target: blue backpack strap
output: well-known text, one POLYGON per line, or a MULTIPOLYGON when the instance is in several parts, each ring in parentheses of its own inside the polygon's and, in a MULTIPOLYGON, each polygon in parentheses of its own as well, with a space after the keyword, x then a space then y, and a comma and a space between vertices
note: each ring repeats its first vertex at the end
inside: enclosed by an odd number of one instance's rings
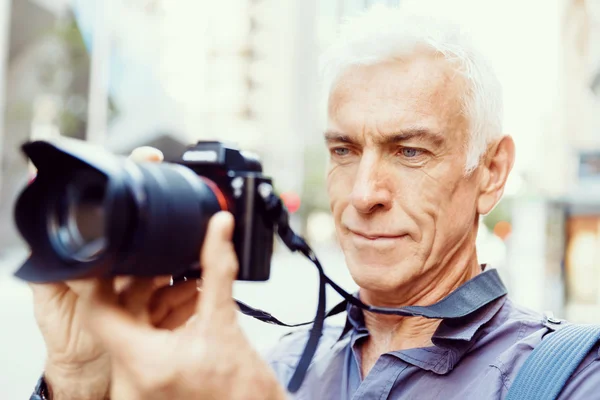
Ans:
POLYGON ((573 373, 593 347, 600 339, 600 325, 586 325, 572 324, 561 328, 545 337, 528 357, 518 373, 508 392, 506 400, 551 400, 556 399, 573 373))

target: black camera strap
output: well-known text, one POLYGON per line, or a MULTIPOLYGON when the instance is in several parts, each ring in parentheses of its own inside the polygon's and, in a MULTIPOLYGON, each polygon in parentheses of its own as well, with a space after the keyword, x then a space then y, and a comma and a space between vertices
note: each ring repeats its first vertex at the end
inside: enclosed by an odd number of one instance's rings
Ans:
POLYGON ((349 304, 357 307, 365 311, 383 314, 403 316, 419 316, 434 319, 457 319, 468 315, 485 305, 507 294, 507 290, 500 279, 495 269, 488 269, 464 284, 459 291, 454 291, 438 302, 429 306, 408 306, 397 308, 377 307, 364 304, 356 297, 348 293, 329 278, 325 273, 317 257, 304 239, 294 233, 289 224, 289 217, 287 211, 277 195, 270 193, 263 197, 267 213, 277 226, 278 234, 282 240, 291 251, 299 251, 315 265, 319 273, 319 295, 316 315, 313 321, 296 324, 286 324, 265 311, 256 309, 241 302, 237 301, 242 313, 267 323, 288 327, 295 327, 313 324, 305 347, 293 375, 288 384, 288 390, 294 394, 301 386, 318 346, 326 318, 344 312, 349 304), (326 313, 326 284, 330 286, 345 299, 326 313))

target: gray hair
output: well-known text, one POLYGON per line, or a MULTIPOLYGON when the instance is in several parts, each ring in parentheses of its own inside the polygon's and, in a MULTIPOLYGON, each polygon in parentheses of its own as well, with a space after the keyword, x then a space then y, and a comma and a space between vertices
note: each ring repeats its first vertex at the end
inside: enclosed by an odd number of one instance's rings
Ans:
POLYGON ((488 62, 471 41, 469 36, 456 25, 441 19, 408 12, 400 8, 373 7, 362 14, 347 20, 341 25, 338 37, 321 58, 321 73, 327 98, 341 74, 349 67, 357 65, 370 65, 388 60, 411 56, 419 49, 427 49, 443 56, 464 77, 466 84, 466 91, 461 95, 462 111, 469 124, 469 141, 465 144, 467 153, 465 169, 467 174, 474 170, 491 142, 502 136, 502 123, 503 111, 501 86, 494 72, 488 62))

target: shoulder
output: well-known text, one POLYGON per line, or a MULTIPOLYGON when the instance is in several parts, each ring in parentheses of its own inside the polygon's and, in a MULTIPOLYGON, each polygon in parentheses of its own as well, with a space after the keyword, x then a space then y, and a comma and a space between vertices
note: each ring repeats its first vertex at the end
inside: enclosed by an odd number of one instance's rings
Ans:
POLYGON ((507 323, 514 322, 525 325, 535 329, 543 328, 546 318, 546 316, 516 303, 509 298, 508 297, 500 313, 503 319, 505 319, 507 323))
POLYGON ((534 311, 515 303, 508 297, 503 306, 486 327, 486 337, 483 343, 497 345, 499 350, 505 350, 509 351, 513 348, 518 347, 520 352, 528 348, 532 350, 549 330, 546 323, 546 317, 540 313, 534 311))
POLYGON ((574 399, 572 400, 598 398, 598 393, 600 393, 600 341, 590 351, 571 376, 560 395, 559 399, 574 399))
MULTIPOLYGON (((513 303, 508 300, 506 305, 501 312, 503 313, 503 325, 500 330, 510 331, 510 341, 514 341, 489 365, 499 374, 504 390, 504 395, 508 391, 525 362, 535 348, 554 331, 570 324, 566 320, 557 325, 550 323, 546 316, 527 309, 513 303)), ((600 390, 600 343, 597 343, 587 355, 571 376, 559 398, 564 399, 581 399, 594 398, 600 390)))

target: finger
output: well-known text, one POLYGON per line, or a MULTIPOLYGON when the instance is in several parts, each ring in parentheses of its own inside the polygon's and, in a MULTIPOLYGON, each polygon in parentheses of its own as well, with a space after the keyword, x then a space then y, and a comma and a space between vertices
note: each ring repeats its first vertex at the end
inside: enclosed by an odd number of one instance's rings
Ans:
POLYGON ((134 278, 130 276, 118 276, 114 278, 114 289, 116 293, 120 293, 128 287, 131 283, 134 278))
MULTIPOLYGON (((119 276, 114 278, 114 282, 115 292, 120 293, 122 292, 130 286, 135 277, 129 276, 119 276)), ((170 285, 172 279, 171 276, 157 276, 159 277, 152 278, 155 289, 170 285)))
POLYGON ((201 253, 201 263, 203 279, 202 300, 198 307, 200 313, 212 316, 216 312, 220 312, 230 308, 235 314, 232 296, 233 283, 236 277, 239 266, 232 241, 234 226, 233 216, 227 212, 219 212, 211 218, 201 253))
POLYGON ((93 295, 95 291, 101 289, 104 293, 113 295, 117 292, 114 291, 114 284, 113 279, 109 278, 91 278, 89 279, 81 279, 77 280, 67 281, 66 284, 78 297, 86 299, 93 295))
POLYGON ((163 153, 159 150, 155 148, 147 146, 143 146, 137 148, 133 150, 129 157, 132 161, 137 162, 162 162, 164 158, 163 153))
POLYGON ((196 305, 198 301, 196 296, 191 298, 184 303, 180 305, 175 309, 172 309, 156 326, 161 329, 174 330, 183 326, 185 326, 186 323, 191 317, 195 315, 196 309, 196 305))
POLYGON ((197 284, 195 280, 184 282, 171 286, 161 288, 154 292, 150 301, 149 307, 150 313, 150 321, 155 326, 165 319, 169 313, 177 310, 177 308, 191 300, 196 301, 198 298, 198 291, 197 284))
POLYGON ((40 315, 46 313, 49 307, 56 307, 60 305, 66 297, 70 295, 76 298, 76 295, 70 291, 69 287, 63 282, 51 283, 39 284, 29 283, 29 287, 31 288, 34 305, 34 311, 37 321, 45 321, 44 317, 40 319, 40 315))
POLYGON ((159 276, 154 278, 154 283, 156 288, 160 288, 165 287, 170 285, 172 281, 172 276, 159 276))
POLYGON ((155 288, 154 278, 133 278, 119 295, 119 303, 129 311, 133 315, 137 317, 144 315, 155 288))
POLYGON ((57 283, 46 283, 42 284, 38 283, 29 283, 29 286, 33 293, 36 298, 50 299, 56 296, 69 290, 69 287, 63 282, 59 282, 57 283))
POLYGON ((185 326, 180 327, 183 329, 185 329, 188 327, 192 327, 193 330, 195 325, 193 324, 195 324, 198 318, 198 314, 196 313, 193 315, 186 321, 185 326))

